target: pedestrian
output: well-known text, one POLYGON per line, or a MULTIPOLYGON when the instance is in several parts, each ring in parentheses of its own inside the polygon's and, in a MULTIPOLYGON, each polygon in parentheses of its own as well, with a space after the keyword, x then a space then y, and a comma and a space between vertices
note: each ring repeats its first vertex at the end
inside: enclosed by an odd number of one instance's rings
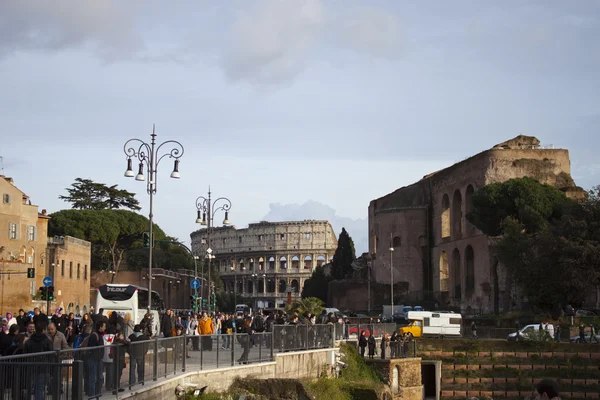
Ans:
POLYGON ((390 339, 390 358, 394 359, 398 357, 397 353, 399 340, 400 339, 399 335, 397 331, 394 331, 390 339))
MULTIPOLYGON (((51 341, 47 336, 47 325, 40 323, 35 326, 35 332, 30 339, 26 341, 23 347, 23 353, 26 354, 48 352, 53 351, 53 346, 51 341)), ((48 374, 45 369, 35 368, 32 374, 33 380, 32 384, 33 386, 33 395, 35 400, 42 400, 46 399, 46 388, 48 381, 48 374)))
POLYGON ((477 326, 474 320, 471 325, 472 338, 474 339, 478 339, 477 332, 477 326))
POLYGON ((543 379, 537 384, 535 388, 536 396, 535 398, 543 400, 560 400, 557 384, 554 380, 548 379, 543 379))
POLYGON ((202 335, 201 340, 201 347, 202 351, 209 350, 207 351, 212 351, 212 339, 211 335, 213 335, 215 331, 214 325, 212 319, 208 317, 208 313, 204 312, 202 318, 199 322, 198 329, 199 334, 202 335))
POLYGON ((370 359, 373 359, 375 355, 376 349, 376 341, 372 333, 371 331, 371 333, 368 337, 367 342, 369 352, 368 354, 370 359))
POLYGON ((387 332, 385 332, 382 337, 380 346, 381 350, 381 359, 385 359, 386 357, 386 351, 389 346, 390 340, 390 338, 387 332))
POLYGON ((141 325, 138 324, 134 326, 133 332, 129 337, 130 344, 128 350, 130 357, 129 380, 129 384, 133 385, 136 383, 144 383, 145 369, 145 357, 149 349, 149 345, 146 341, 151 339, 142 332, 141 325))
POLYGON ((556 342, 560 342, 561 340, 561 328, 560 323, 557 323, 555 333, 555 338, 556 342))
POLYGON ((364 359, 365 354, 365 350, 367 346, 368 342, 367 337, 366 339, 365 332, 361 330, 358 342, 360 350, 361 357, 364 359))

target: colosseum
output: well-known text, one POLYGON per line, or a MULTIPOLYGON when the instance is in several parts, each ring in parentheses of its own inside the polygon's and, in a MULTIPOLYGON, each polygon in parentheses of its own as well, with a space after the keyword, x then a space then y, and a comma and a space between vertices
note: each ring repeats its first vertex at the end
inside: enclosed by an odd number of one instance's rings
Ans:
POLYGON ((406 301, 411 302, 429 301, 439 303, 439 307, 456 307, 467 313, 478 312, 506 311, 519 302, 518 294, 512 288, 503 268, 490 252, 488 237, 471 225, 465 217, 471 210, 471 197, 476 190, 488 184, 506 181, 510 179, 528 176, 561 189, 571 196, 581 195, 581 189, 576 187, 570 174, 570 162, 568 149, 556 149, 551 146, 540 146, 540 141, 536 137, 519 136, 513 139, 502 143, 442 170, 429 174, 419 181, 370 202, 369 209, 369 251, 374 258, 372 266, 372 279, 383 284, 390 284, 390 256, 392 260, 396 302, 406 301))
POLYGON ((232 227, 219 227, 211 228, 209 246, 206 228, 191 233, 192 248, 193 254, 205 254, 209 247, 214 255, 213 263, 217 265, 226 291, 233 293, 246 299, 251 299, 255 309, 264 308, 284 307, 289 292, 293 298, 299 298, 305 280, 310 277, 315 267, 325 264, 332 258, 337 246, 337 241, 332 227, 328 221, 307 220, 294 222, 262 222, 249 224, 249 228, 239 229, 232 227))

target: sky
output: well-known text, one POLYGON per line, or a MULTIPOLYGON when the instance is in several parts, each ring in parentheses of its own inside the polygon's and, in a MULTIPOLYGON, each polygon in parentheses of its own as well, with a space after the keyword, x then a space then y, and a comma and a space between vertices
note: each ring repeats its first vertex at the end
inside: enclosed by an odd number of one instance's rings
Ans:
POLYGON ((543 144, 570 149, 573 178, 586 190, 600 183, 600 163, 597 156, 600 143, 600 1, 508 0, 497 2, 475 0, 433 1, 368 0, 163 1, 0 0, 0 152, 4 172, 41 207, 51 212, 70 207, 57 198, 78 176, 136 191, 143 213, 149 213, 145 184, 123 176, 127 161, 122 146, 130 137, 149 141, 154 123, 158 141, 177 140, 184 146, 179 181, 168 178, 173 164, 166 157, 159 166, 154 207, 155 221, 169 234, 189 243, 189 234, 195 230, 195 198, 206 194, 210 185, 214 197, 228 197, 232 203, 230 219, 238 228, 260 220, 329 219, 338 234, 343 225, 355 239, 357 253, 367 250, 367 212, 369 202, 430 173, 520 134, 537 136, 543 144))

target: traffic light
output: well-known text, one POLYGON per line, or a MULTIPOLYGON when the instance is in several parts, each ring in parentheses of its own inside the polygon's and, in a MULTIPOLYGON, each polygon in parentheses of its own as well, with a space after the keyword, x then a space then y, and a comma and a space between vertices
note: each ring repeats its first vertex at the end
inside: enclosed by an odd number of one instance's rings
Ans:
POLYGON ((46 287, 41 287, 39 288, 39 292, 41 296, 42 301, 47 299, 46 294, 46 287))
POLYGON ((192 310, 196 310, 197 302, 196 296, 192 295, 191 297, 190 295, 190 301, 192 310))
POLYGON ((47 300, 51 301, 54 300, 54 288, 55 287, 51 286, 47 288, 47 300))
POLYGON ((35 268, 27 268, 27 278, 35 278, 35 268))
POLYGON ((144 232, 143 235, 143 246, 149 248, 150 246, 150 234, 148 232, 144 232))

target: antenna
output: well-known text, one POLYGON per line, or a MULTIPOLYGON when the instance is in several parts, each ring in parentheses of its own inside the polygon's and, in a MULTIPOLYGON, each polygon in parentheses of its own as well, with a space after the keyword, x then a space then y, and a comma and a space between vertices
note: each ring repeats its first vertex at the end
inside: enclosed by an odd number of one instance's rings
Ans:
POLYGON ((4 175, 4 173, 3 158, 4 157, 0 156, 0 175, 4 175))

